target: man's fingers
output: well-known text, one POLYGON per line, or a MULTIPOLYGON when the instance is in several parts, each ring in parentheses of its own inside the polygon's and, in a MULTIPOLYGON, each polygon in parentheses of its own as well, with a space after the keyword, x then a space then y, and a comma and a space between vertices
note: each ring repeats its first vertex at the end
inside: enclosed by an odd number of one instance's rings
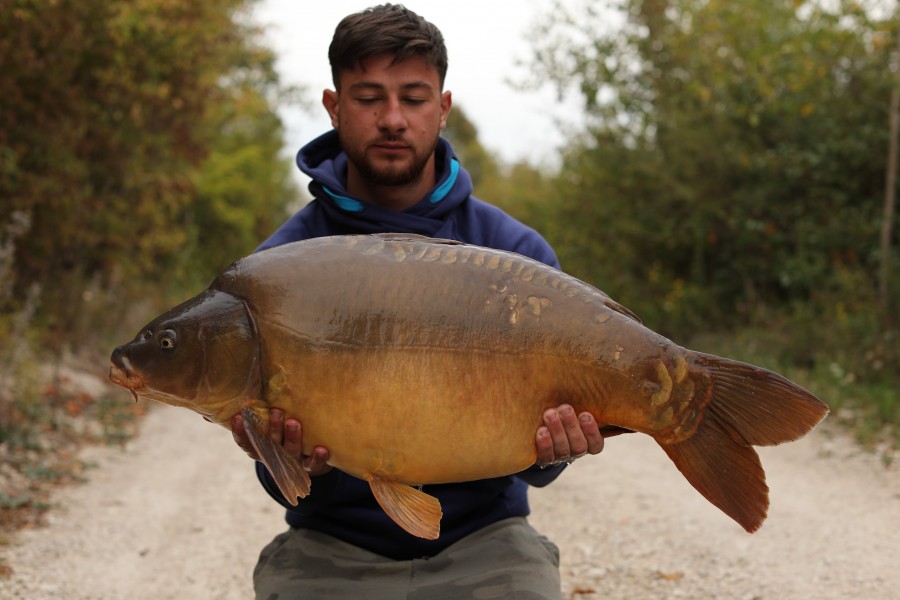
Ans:
POLYGON ((589 412, 584 412, 579 415, 579 424, 583 434, 587 442, 587 452, 592 455, 600 453, 603 449, 604 445, 604 439, 594 418, 589 412))
POLYGON ((320 445, 314 448, 312 455, 307 458, 304 462, 304 466, 311 476, 313 477, 321 475, 331 470, 331 466, 327 464, 329 456, 328 450, 320 445))
POLYGON ((570 405, 564 404, 557 409, 561 420, 566 438, 566 445, 568 448, 568 453, 564 455, 559 455, 556 457, 561 459, 580 456, 587 452, 588 448, 588 442, 573 408, 570 405))
POLYGON ((310 456, 302 456, 302 424, 296 419, 290 418, 286 420, 284 428, 284 447, 287 452, 298 459, 309 474, 313 477, 321 475, 331 470, 331 466, 327 462, 329 458, 329 454, 327 449, 321 446, 316 446, 310 456))
POLYGON ((269 438, 277 445, 283 444, 284 434, 284 414, 282 410, 273 407, 269 412, 269 438))
POLYGON ((255 460, 259 459, 244 429, 243 418, 241 414, 237 414, 232 417, 231 422, 232 434, 235 443, 251 457, 255 460))
POLYGON ((561 415, 558 409, 554 408, 546 410, 543 416, 544 422, 551 438, 553 459, 562 459, 570 455, 570 448, 565 426, 561 415))
POLYGON ((302 431, 300 421, 289 417, 284 423, 283 447, 287 453, 299 459, 302 452, 302 431))
POLYGON ((570 462, 586 454, 596 454, 603 450, 604 441, 594 417, 588 412, 576 413, 571 405, 563 404, 556 408, 547 409, 543 416, 544 425, 539 428, 536 435, 537 464, 541 465, 558 464, 562 462, 570 462))
POLYGON ((546 466, 555 461, 552 438, 548 429, 545 425, 538 428, 536 435, 536 445, 537 453, 536 464, 546 466))
MULTIPOLYGON (((269 435, 273 442, 280 444, 288 454, 294 457, 301 462, 311 476, 318 476, 329 471, 333 468, 328 464, 329 454, 326 448, 319 446, 313 449, 313 454, 307 458, 302 455, 302 425, 299 420, 292 418, 285 419, 284 411, 277 409, 271 409, 269 415, 269 435)), ((243 416, 239 413, 232 417, 231 424, 233 440, 240 447, 253 459, 260 460, 249 439, 244 428, 243 416)))

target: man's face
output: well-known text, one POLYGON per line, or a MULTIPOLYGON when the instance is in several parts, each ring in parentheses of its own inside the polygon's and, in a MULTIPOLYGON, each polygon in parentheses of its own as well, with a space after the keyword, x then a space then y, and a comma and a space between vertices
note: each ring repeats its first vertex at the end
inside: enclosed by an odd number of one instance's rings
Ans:
POLYGON ((441 92, 438 72, 421 58, 415 57, 391 65, 392 54, 372 56, 364 61, 361 68, 342 71, 339 92, 325 90, 323 102, 331 117, 332 125, 337 128, 342 146, 358 176, 370 185, 400 186, 419 182, 428 167, 433 172, 434 151, 440 131, 444 128, 451 103, 450 92, 441 92))

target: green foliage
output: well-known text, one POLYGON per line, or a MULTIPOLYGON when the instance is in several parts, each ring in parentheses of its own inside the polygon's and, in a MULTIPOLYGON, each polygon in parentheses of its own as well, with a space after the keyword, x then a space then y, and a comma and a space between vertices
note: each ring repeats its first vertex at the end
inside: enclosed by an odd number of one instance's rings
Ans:
POLYGON ((702 333, 691 338, 689 343, 692 348, 741 360, 779 372, 813 392, 829 406, 831 413, 830 420, 852 428, 861 442, 868 444, 885 444, 895 449, 900 447, 900 405, 898 401, 895 362, 900 353, 900 340, 894 331, 874 334, 870 324, 856 323, 834 327, 818 318, 790 314, 785 316, 773 315, 768 323, 755 327, 748 327, 732 333, 702 333))
POLYGON ((188 243, 178 265, 194 284, 206 286, 213 275, 226 267, 235 259, 248 254, 284 220, 287 207, 298 198, 298 193, 291 175, 293 162, 279 157, 283 143, 283 127, 274 110, 273 98, 279 101, 296 100, 296 91, 280 89, 271 59, 267 53, 264 64, 266 69, 258 69, 232 81, 228 95, 209 109, 206 124, 211 133, 210 152, 196 173, 196 193, 192 202, 186 206, 179 220, 187 229, 188 243))
POLYGON ((126 305, 135 297, 170 292, 212 273, 244 253, 284 215, 284 208, 294 197, 285 160, 279 155, 282 131, 273 107, 281 98, 271 52, 256 45, 256 31, 239 23, 246 0, 171 2, 164 0, 109 0, 104 2, 0 0, 0 97, 4 98, 0 123, 0 223, 7 221, 14 210, 31 216, 32 232, 22 243, 13 274, 14 296, 21 303, 32 284, 41 284, 44 293, 36 322, 45 334, 44 343, 59 348, 94 335, 110 307, 126 305), (99 302, 110 294, 118 294, 114 301, 99 302))
POLYGON ((4 224, 0 238, 0 337, 4 342, 0 347, 0 445, 7 443, 17 446, 26 446, 31 443, 37 416, 41 409, 39 391, 40 380, 34 342, 29 327, 39 301, 40 287, 33 286, 22 302, 17 304, 13 296, 13 271, 18 245, 27 234, 30 227, 30 220, 25 213, 17 212, 12 214, 9 222, 4 224))
MULTIPOLYGON (((297 91, 282 88, 275 73, 273 52, 259 45, 257 29, 244 25, 250 0, 106 0, 99 2, 68 0, 0 0, 0 340, 0 458, 24 474, 25 487, 81 468, 55 460, 80 437, 122 440, 131 434, 137 408, 119 396, 113 399, 67 389, 59 375, 61 356, 72 354, 101 372, 112 349, 163 308, 204 286, 227 264, 248 252, 276 227, 297 195, 290 174, 290 161, 281 155, 283 127, 275 111, 278 103, 297 100, 297 91)), ((12 505, 40 493, 30 489, 10 498, 12 505)))
POLYGON ((628 17, 621 29, 603 32, 607 13, 585 9, 573 15, 560 5, 537 46, 534 64, 538 77, 582 94, 591 125, 586 138, 569 149, 561 175, 558 243, 575 270, 607 288, 654 322, 675 330, 750 319, 761 306, 804 302, 838 287, 845 270, 874 273, 882 194, 889 81, 884 77, 892 25, 871 19, 856 3, 841 3, 832 8, 792 1, 622 1, 617 8, 628 17))
POLYGON ((0 531, 35 521, 45 509, 50 487, 78 479, 86 466, 75 458, 81 440, 123 441, 130 436, 143 406, 78 387, 62 373, 60 357, 71 352, 101 373, 111 349, 136 331, 152 315, 210 281, 229 262, 251 251, 282 219, 297 195, 289 174, 290 162, 281 156, 282 126, 275 112, 278 103, 297 99, 294 91, 282 89, 275 74, 273 53, 257 44, 257 31, 241 24, 250 0, 102 0, 0 0, 0 341, 0 460, 6 468, 0 477, 0 531))
POLYGON ((477 128, 468 118, 460 105, 454 105, 447 119, 447 125, 442 134, 451 144, 471 177, 476 193, 480 192, 482 185, 491 180, 495 180, 499 175, 499 165, 487 149, 483 147, 478 138, 477 128))

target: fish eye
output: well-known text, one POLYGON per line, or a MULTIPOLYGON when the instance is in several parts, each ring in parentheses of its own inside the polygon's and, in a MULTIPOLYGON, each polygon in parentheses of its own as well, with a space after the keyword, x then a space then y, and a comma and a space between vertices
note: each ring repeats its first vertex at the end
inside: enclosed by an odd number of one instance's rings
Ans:
POLYGON ((163 350, 170 351, 176 349, 176 333, 171 330, 164 330, 159 333, 158 340, 159 347, 163 350))

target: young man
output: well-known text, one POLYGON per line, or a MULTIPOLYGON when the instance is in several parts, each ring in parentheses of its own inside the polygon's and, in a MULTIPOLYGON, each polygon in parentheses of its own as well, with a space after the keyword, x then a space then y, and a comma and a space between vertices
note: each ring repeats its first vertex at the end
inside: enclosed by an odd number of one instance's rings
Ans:
MULTIPOLYGON (((565 405, 546 411, 543 426, 536 431, 537 465, 517 475, 472 482, 427 486, 426 491, 439 499, 444 513, 439 539, 431 541, 413 537, 398 527, 378 506, 367 483, 328 466, 328 448, 317 447, 311 456, 301 456, 302 422, 273 409, 270 436, 302 461, 314 479, 312 493, 294 508, 286 502, 261 462, 256 469, 264 488, 287 509, 288 530, 263 550, 254 574, 257 598, 425 598, 429 600, 469 598, 560 598, 557 548, 527 524, 527 485, 548 485, 573 458, 602 451, 603 439, 590 414, 576 415, 571 406, 565 405)), ((471 195, 472 182, 448 143, 439 137, 451 107, 451 92, 443 90, 448 57, 438 28, 401 6, 385 4, 345 18, 337 27, 329 52, 335 89, 325 91, 322 100, 335 128, 301 149, 296 162, 312 179, 310 190, 316 199, 282 225, 259 249, 325 235, 389 232, 416 233, 513 251, 559 267, 551 247, 533 230, 471 195)), ((235 441, 255 458, 238 414, 232 422, 235 441)), ((503 435, 503 422, 497 422, 497 436, 503 435)))

